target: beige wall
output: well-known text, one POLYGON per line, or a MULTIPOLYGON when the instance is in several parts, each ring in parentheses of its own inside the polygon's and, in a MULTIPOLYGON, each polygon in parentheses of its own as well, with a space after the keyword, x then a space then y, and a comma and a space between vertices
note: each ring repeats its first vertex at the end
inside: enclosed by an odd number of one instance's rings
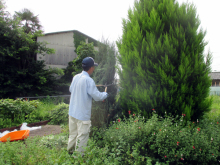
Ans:
POLYGON ((45 41, 49 43, 47 46, 48 48, 52 48, 56 50, 56 53, 54 54, 49 54, 51 55, 45 54, 47 55, 43 56, 39 54, 37 56, 37 60, 44 60, 47 67, 53 67, 64 68, 69 64, 67 63, 73 60, 73 59, 77 57, 77 55, 74 51, 75 49, 73 41, 74 41, 73 36, 73 32, 63 32, 61 33, 47 34, 47 35, 39 37, 37 39, 38 42, 42 42, 45 41))
MULTIPOLYGON (((52 48, 55 49, 56 53, 54 54, 49 54, 51 55, 46 54, 45 56, 38 54, 37 55, 37 60, 44 60, 46 65, 46 68, 52 67, 53 69, 54 67, 61 68, 65 68, 68 66, 68 62, 72 61, 73 59, 77 57, 77 55, 74 50, 75 50, 74 43, 74 37, 73 39, 74 32, 72 31, 68 31, 66 32, 62 32, 46 34, 45 36, 38 37, 37 40, 39 42, 45 42, 45 40, 48 44, 47 45, 48 48, 52 48)), ((88 43, 88 38, 84 41, 87 43, 88 43)), ((98 48, 96 47, 93 48, 98 51, 98 48)))

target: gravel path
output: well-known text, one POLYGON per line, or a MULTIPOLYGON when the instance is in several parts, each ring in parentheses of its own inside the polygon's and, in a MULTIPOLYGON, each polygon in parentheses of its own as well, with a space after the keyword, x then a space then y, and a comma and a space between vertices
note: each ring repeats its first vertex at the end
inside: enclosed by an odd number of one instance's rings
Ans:
POLYGON ((58 125, 43 125, 45 126, 41 126, 41 129, 30 131, 29 136, 30 137, 39 136, 43 136, 52 134, 55 135, 53 134, 57 134, 61 133, 61 127, 58 125))

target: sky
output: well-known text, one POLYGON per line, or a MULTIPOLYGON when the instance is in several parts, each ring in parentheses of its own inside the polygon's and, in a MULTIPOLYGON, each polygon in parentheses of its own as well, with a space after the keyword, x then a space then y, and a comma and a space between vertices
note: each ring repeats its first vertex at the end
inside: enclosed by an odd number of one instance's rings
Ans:
MULTIPOLYGON (((102 36, 110 41, 114 42, 118 40, 122 35, 122 18, 127 19, 128 11, 129 8, 133 8, 134 2, 136 0, 67 0, 57 1, 55 0, 5 0, 6 4, 6 11, 8 11, 13 15, 15 11, 21 11, 24 7, 30 10, 36 15, 38 15, 40 22, 43 27, 44 33, 56 32, 60 31, 73 30, 77 30, 97 40, 101 40, 102 36)), ((220 44, 219 40, 220 38, 220 24, 219 20, 220 12, 219 8, 220 4, 220 0, 177 0, 180 4, 184 2, 192 3, 196 6, 198 15, 200 19, 201 23, 201 27, 207 32, 205 39, 209 44, 205 47, 205 54, 207 54, 209 50, 212 54, 213 58, 212 66, 212 71, 220 71, 220 52, 219 48, 220 44)))

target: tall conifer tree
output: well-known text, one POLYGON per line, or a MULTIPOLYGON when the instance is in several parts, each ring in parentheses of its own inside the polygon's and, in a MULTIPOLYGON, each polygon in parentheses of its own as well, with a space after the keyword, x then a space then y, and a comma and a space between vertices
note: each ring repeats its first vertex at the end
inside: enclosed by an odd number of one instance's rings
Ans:
POLYGON ((204 54, 204 47, 208 44, 204 41, 205 33, 202 29, 199 30, 200 21, 197 15, 195 6, 191 4, 184 4, 180 5, 174 0, 140 0, 135 2, 134 8, 128 11, 128 19, 123 19, 123 33, 122 37, 117 43, 120 55, 119 60, 122 68, 119 72, 121 90, 120 95, 122 106, 125 111, 140 112, 147 117, 151 113, 153 108, 157 112, 162 115, 166 112, 175 115, 185 114, 187 119, 196 119, 200 117, 206 112, 210 110, 211 101, 207 98, 209 94, 209 89, 211 81, 208 75, 210 71, 211 59, 210 52, 206 57, 204 54))

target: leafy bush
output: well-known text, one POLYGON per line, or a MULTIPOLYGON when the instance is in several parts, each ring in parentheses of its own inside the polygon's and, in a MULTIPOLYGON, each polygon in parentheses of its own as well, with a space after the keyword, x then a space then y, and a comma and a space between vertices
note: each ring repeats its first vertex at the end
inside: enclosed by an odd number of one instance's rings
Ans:
POLYGON ((55 108, 60 105, 55 105, 62 101, 62 99, 60 98, 52 99, 54 98, 48 98, 44 99, 38 100, 27 101, 24 99, 19 99, 15 100, 11 99, 1 99, 0 102, 0 128, 5 128, 13 126, 18 126, 22 124, 23 122, 30 123, 37 122, 50 119, 51 110, 55 109, 55 108))
POLYGON ((51 118, 50 124, 55 124, 53 125, 58 124, 56 125, 64 124, 68 124, 68 120, 69 118, 68 113, 69 109, 69 105, 64 103, 61 103, 57 105, 50 113, 51 113, 50 116, 50 120, 51 118))
POLYGON ((37 116, 33 114, 37 114, 37 107, 39 103, 39 102, 35 100, 31 101, 30 102, 25 100, 19 99, 15 100, 11 99, 1 99, 0 102, 0 128, 4 128, 8 127, 15 126, 22 124, 27 118, 31 118, 28 120, 34 121, 36 121, 35 120, 37 116))
MULTIPOLYGON (((61 75, 63 74, 62 70, 57 68, 49 69, 45 69, 44 61, 36 61, 37 53, 44 55, 45 54, 51 54, 55 52, 54 49, 48 48, 46 46, 46 42, 36 42, 37 37, 44 35, 41 30, 37 30, 34 32, 27 34, 26 28, 21 27, 21 21, 18 17, 14 17, 14 19, 5 11, 4 4, 1 3, 0 8, 1 11, 0 16, 0 55, 0 83, 1 87, 0 92, 0 98, 10 98, 21 97, 41 95, 50 95, 63 93, 53 89, 61 88, 64 85, 59 81, 58 81, 55 75, 61 75)), ((28 16, 32 16, 36 21, 38 18, 38 16, 33 16, 34 13, 28 12, 28 16)), ((32 22, 31 25, 38 26, 32 22)), ((27 25, 32 21, 28 21, 27 25)))
POLYGON ((123 164, 136 164, 140 165, 145 164, 150 165, 155 164, 160 165, 171 164, 185 164, 189 165, 200 164, 217 164, 220 159, 219 147, 220 141, 219 129, 220 125, 216 122, 214 123, 209 120, 205 120, 190 122, 186 122, 183 120, 184 116, 175 118, 168 116, 161 118, 153 111, 152 119, 146 120, 140 116, 131 114, 128 119, 124 118, 124 119, 119 118, 111 124, 111 126, 107 129, 100 129, 94 128, 93 133, 89 140, 83 158, 79 153, 75 152, 70 156, 66 150, 68 137, 68 133, 63 133, 59 135, 51 135, 40 138, 29 138, 23 142, 22 141, 14 142, 0 143, 0 164, 53 164, 96 164, 100 165, 105 164, 109 165, 112 164, 116 165, 123 164), (74 160, 73 155, 78 158, 74 160))
MULTIPOLYGON (((119 163, 132 164, 139 162, 138 164, 146 164, 147 160, 151 159, 152 163, 161 162, 168 162, 171 164, 216 164, 220 159, 219 147, 220 139, 219 123, 214 123, 209 120, 196 121, 192 122, 184 122, 184 114, 180 119, 167 116, 164 118, 160 117, 156 114, 153 114, 151 119, 147 120, 144 119, 140 116, 132 115, 127 119, 125 118, 123 122, 120 118, 114 122, 112 124, 109 128, 100 133, 100 131, 97 132, 97 136, 94 136, 93 140, 95 140, 100 148, 100 149, 104 150, 108 158, 114 155, 114 159, 118 160, 119 163)), ((92 153, 92 150, 88 151, 92 153)))
POLYGON ((204 50, 207 43, 204 41, 205 33, 201 28, 199 31, 200 21, 196 13, 196 9, 194 5, 184 3, 180 5, 174 0, 142 0, 134 2, 134 8, 128 11, 128 19, 123 19, 123 34, 121 38, 117 43, 120 55, 118 59, 121 66, 119 70, 121 92, 120 90, 121 105, 125 110, 130 109, 139 113, 141 112, 145 117, 149 117, 153 108, 158 109, 158 112, 161 116, 166 111, 175 115, 186 114, 186 120, 194 120, 203 116, 204 113, 210 111, 211 101, 208 99, 211 81, 208 75, 211 70, 211 54, 205 55, 204 50))

